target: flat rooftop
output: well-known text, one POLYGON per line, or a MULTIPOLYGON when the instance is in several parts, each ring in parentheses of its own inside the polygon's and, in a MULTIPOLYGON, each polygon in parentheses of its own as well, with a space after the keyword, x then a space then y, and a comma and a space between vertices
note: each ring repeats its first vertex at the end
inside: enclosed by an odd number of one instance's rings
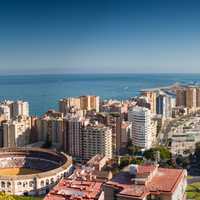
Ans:
POLYGON ((45 200, 89 200, 98 199, 101 193, 101 188, 102 184, 101 182, 93 181, 85 181, 81 180, 81 181, 78 180, 64 179, 60 181, 58 185, 51 190, 44 199, 45 200))

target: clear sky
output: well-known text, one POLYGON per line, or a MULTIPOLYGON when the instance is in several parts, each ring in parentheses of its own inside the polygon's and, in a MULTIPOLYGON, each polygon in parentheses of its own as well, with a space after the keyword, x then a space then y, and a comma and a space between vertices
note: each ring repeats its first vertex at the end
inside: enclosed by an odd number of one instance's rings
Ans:
POLYGON ((196 0, 106 0, 0 0, 0 74, 23 74, 78 73, 150 73, 154 72, 163 73, 177 72, 184 73, 193 73, 200 72, 200 1, 196 0))

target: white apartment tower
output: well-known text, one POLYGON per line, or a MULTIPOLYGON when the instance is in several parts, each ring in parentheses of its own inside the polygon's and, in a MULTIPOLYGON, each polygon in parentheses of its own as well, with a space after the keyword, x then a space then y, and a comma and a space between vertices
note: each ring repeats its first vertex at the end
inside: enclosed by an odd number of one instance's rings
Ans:
POLYGON ((133 107, 128 113, 128 119, 131 123, 132 121, 132 129, 133 143, 134 145, 145 149, 149 149, 150 148, 152 144, 151 127, 151 112, 149 109, 142 107, 141 107, 135 106, 137 107, 133 107))
POLYGON ((4 104, 0 104, 0 116, 3 116, 4 120, 10 120, 11 116, 10 108, 9 105, 4 104))
POLYGON ((13 117, 16 117, 21 115, 28 116, 29 116, 29 106, 28 102, 22 101, 17 101, 13 103, 12 107, 13 113, 13 117))
POLYGON ((13 121, 9 121, 5 123, 3 123, 3 146, 6 147, 22 147, 28 144, 29 144, 30 138, 31 122, 31 118, 29 117, 21 116, 17 119, 13 121))

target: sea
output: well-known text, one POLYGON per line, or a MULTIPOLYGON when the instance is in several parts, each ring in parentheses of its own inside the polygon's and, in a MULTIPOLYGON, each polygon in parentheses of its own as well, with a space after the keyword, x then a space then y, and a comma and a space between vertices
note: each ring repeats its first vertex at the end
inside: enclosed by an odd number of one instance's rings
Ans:
POLYGON ((57 75, 14 75, 0 76, 0 101, 5 100, 24 100, 29 102, 30 112, 31 115, 36 115, 40 116, 44 114, 48 109, 53 109, 58 110, 58 102, 60 98, 72 96, 89 95, 97 95, 104 99, 116 99, 121 100, 133 97, 139 94, 139 90, 143 89, 164 86, 166 86, 177 82, 185 84, 200 84, 200 74, 63 74, 57 75))

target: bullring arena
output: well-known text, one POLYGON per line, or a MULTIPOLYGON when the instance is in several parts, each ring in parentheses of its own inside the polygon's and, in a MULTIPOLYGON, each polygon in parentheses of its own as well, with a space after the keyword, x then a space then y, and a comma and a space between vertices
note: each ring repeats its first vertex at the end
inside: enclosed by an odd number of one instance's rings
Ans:
POLYGON ((62 153, 57 152, 44 149, 36 148, 0 148, 0 191, 12 194, 19 195, 39 195, 46 194, 61 178, 66 177, 72 172, 72 158, 62 153))

